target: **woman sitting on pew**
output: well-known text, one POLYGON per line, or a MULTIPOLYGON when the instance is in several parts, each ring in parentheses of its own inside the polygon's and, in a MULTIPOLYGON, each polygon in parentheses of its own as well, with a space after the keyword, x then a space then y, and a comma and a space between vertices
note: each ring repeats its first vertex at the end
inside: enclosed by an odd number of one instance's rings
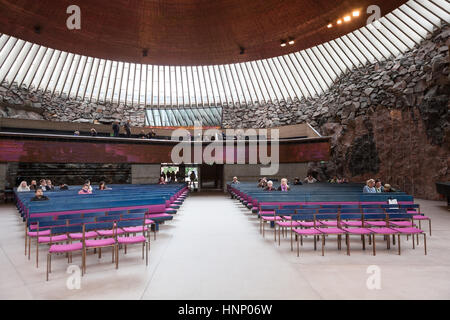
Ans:
POLYGON ((375 180, 373 179, 369 179, 368 181, 367 179, 366 185, 363 189, 363 193, 376 193, 375 184, 375 180))
POLYGON ((32 199, 31 197, 31 201, 46 201, 50 199, 47 196, 43 195, 43 190, 41 188, 37 188, 35 192, 35 195, 32 199))
POLYGON ((19 186, 18 188, 17 186, 17 192, 26 192, 30 191, 30 187, 28 186, 26 181, 22 181, 19 186))
POLYGON ((160 176, 160 178, 158 184, 161 185, 165 185, 166 184, 164 176, 160 176))
POLYGON ((48 179, 47 181, 46 179, 46 187, 47 191, 54 191, 54 186, 52 185, 52 181, 48 179))
POLYGON ((272 181, 268 181, 267 183, 267 187, 263 190, 266 191, 278 191, 273 187, 273 183, 272 181))
POLYGON ((99 184, 99 190, 112 190, 112 188, 107 187, 105 181, 101 181, 99 184))
POLYGON ((92 194, 92 192, 89 188, 89 185, 88 184, 84 184, 82 188, 78 193, 79 194, 92 194))
POLYGON ((278 191, 286 192, 290 190, 290 188, 288 184, 288 180, 286 178, 282 178, 284 179, 281 179, 281 184, 279 188, 278 187, 278 191))

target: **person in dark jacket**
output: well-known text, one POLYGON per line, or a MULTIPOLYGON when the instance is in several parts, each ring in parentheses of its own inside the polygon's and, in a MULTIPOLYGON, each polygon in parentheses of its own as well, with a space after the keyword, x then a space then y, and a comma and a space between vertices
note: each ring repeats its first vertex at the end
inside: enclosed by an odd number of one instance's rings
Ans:
POLYGON ((272 181, 268 181, 267 183, 267 187, 263 190, 266 191, 276 191, 278 190, 273 187, 273 183, 272 181))
POLYGON ((124 125, 124 128, 126 133, 126 137, 129 138, 131 137, 131 121, 129 120, 128 119, 124 125))
POLYGON ((119 135, 120 129, 119 122, 117 121, 115 121, 112 126, 113 134, 114 137, 118 137, 119 135))
POLYGON ((37 188, 35 192, 35 195, 32 199, 31 197, 31 201, 46 201, 50 199, 47 196, 43 195, 43 190, 41 188, 37 188))

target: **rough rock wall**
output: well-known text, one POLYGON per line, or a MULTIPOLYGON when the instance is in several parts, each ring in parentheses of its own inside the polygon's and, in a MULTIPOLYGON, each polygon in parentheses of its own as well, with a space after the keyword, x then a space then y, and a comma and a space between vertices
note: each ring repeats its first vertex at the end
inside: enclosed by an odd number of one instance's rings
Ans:
POLYGON ((449 109, 450 81, 449 47, 450 43, 450 26, 443 25, 419 45, 404 54, 381 63, 368 64, 363 67, 349 71, 336 80, 329 90, 320 96, 299 101, 283 101, 261 105, 235 105, 224 109, 224 127, 234 128, 238 127, 249 128, 273 126, 308 122, 323 134, 332 136, 332 150, 331 161, 325 164, 312 163, 309 168, 321 179, 325 180, 334 175, 344 176, 355 182, 364 181, 369 178, 379 178, 416 196, 429 199, 436 199, 435 181, 450 181, 450 113, 449 109))
POLYGON ((133 126, 145 126, 145 106, 141 105, 135 105, 131 106, 127 105, 108 102, 95 102, 83 101, 80 99, 70 99, 64 94, 60 97, 49 92, 44 93, 42 90, 36 90, 23 86, 20 89, 15 82, 11 85, 5 82, 0 87, 0 116, 5 117, 23 119, 41 120, 62 121, 92 123, 96 120, 100 123, 109 124, 116 120, 123 121, 130 119, 133 126))

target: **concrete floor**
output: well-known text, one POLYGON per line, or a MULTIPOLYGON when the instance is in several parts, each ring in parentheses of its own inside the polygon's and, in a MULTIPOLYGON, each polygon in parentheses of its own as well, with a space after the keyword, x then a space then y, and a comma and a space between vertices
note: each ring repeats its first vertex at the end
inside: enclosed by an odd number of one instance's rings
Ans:
MULTIPOLYGON (((352 242, 352 253, 351 257, 336 249, 336 242, 331 239, 327 241, 325 257, 321 256, 320 251, 313 251, 312 239, 306 240, 299 258, 290 249, 289 241, 283 238, 280 248, 273 240, 273 230, 267 231, 265 239, 260 235, 258 220, 238 202, 222 194, 215 193, 190 196, 172 221, 162 226, 156 241, 152 242, 149 267, 145 267, 139 246, 130 247, 126 256, 121 251, 120 270, 115 270, 109 250, 105 250, 102 260, 91 254, 87 262, 87 273, 81 280, 81 288, 69 290, 66 283, 71 275, 67 273, 67 260, 61 256, 55 256, 50 281, 45 282, 45 257, 47 248, 41 245, 39 269, 35 269, 34 260, 28 261, 24 254, 24 226, 13 205, 0 205, 0 299, 450 299, 450 215, 443 202, 417 200, 425 213, 433 218, 433 236, 428 239, 428 255, 424 256, 422 244, 413 251, 411 240, 402 239, 402 255, 398 257, 396 247, 388 251, 381 238, 377 243, 377 256, 371 256, 371 250, 361 251, 360 240, 355 238, 352 242), (366 282, 371 275, 366 270, 373 265, 379 267, 380 277, 380 289, 368 289, 366 282)), ((75 253, 72 264, 80 264, 80 255, 75 253)))

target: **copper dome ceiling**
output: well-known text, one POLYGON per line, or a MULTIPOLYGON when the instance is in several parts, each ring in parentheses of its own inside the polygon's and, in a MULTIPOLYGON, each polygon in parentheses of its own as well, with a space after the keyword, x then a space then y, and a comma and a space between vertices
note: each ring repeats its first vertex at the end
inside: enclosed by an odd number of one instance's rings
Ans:
POLYGON ((359 28, 366 24, 367 17, 366 10, 369 5, 379 5, 383 16, 407 1, 401 0, 349 0, 341 1, 319 0, 119 0, 112 1, 106 0, 0 0, 0 32, 51 48, 93 57, 137 63, 167 65, 205 65, 234 63, 274 57, 308 48, 329 41, 359 28), (69 16, 66 11, 69 6, 75 4, 81 8, 81 30, 69 30, 66 25, 66 21, 69 16), (361 16, 348 23, 328 29, 326 25, 350 13, 357 8, 361 11, 361 16), (280 46, 280 40, 295 39, 295 45, 280 46), (147 49, 147 55, 142 54, 147 49))

